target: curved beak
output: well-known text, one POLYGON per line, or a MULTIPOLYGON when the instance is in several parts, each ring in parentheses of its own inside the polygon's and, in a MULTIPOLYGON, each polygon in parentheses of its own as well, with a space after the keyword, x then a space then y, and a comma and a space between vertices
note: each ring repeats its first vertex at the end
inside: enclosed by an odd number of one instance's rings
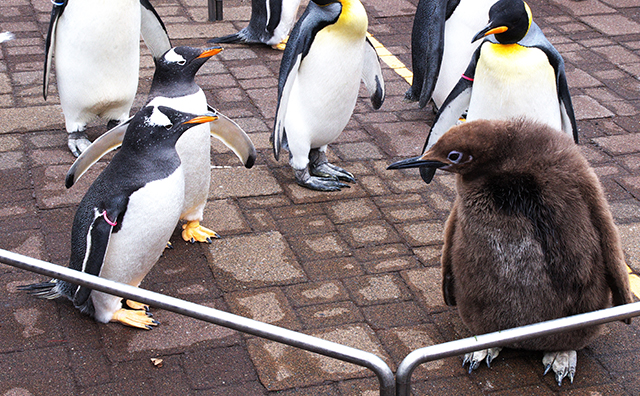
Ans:
POLYGON ((201 124, 209 122, 216 121, 218 118, 218 116, 212 113, 208 113, 205 115, 198 116, 187 121, 183 122, 183 124, 201 124))
POLYGON ((506 32, 509 28, 505 26, 500 26, 494 27, 490 22, 490 24, 480 31, 473 37, 472 42, 472 43, 482 38, 492 34, 498 34, 506 32))
POLYGON ((440 161, 434 160, 424 160, 422 156, 419 156, 407 159, 398 161, 388 166, 387 169, 402 169, 422 167, 439 168, 446 166, 447 164, 440 161))

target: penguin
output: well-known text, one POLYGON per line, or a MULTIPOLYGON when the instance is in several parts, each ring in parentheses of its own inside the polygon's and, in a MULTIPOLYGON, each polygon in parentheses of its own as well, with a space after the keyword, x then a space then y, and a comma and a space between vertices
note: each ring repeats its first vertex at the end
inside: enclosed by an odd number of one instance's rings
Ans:
MULTIPOLYGON (((598 178, 569 135, 540 122, 520 118, 507 120, 483 120, 469 121, 450 129, 423 155, 394 163, 388 169, 430 166, 456 174, 457 196, 445 226, 442 256, 442 289, 446 305, 456 306, 465 325, 475 334, 482 334, 587 312, 633 302, 619 235, 598 178)), ((566 375, 573 382, 577 361, 575 350, 583 348, 599 334, 600 326, 583 329, 522 341, 509 346, 514 348, 545 351, 543 362, 546 372, 553 368, 559 386, 566 375)), ((470 372, 478 367, 483 358, 489 364, 500 351, 500 347, 468 354, 464 361, 470 363, 470 372)))
POLYGON ((285 48, 286 39, 294 24, 301 1, 302 0, 252 0, 250 21, 248 26, 236 33, 211 39, 209 43, 261 43, 281 50, 285 48))
MULTIPOLYGON (((475 52, 466 70, 439 110, 426 140, 423 152, 429 149, 459 118, 467 108, 466 120, 487 119, 505 119, 511 117, 524 116, 546 123, 552 127, 563 131, 578 142, 578 131, 564 68, 564 61, 559 53, 546 38, 539 27, 533 22, 530 7, 521 0, 500 0, 490 8, 490 23, 473 37, 473 41, 486 38, 475 52)), ((435 168, 422 167, 419 172, 426 183, 431 181, 435 173, 435 168)))
POLYGON ((488 15, 490 8, 498 0, 419 0, 414 19, 411 38, 413 80, 410 88, 405 95, 405 100, 413 102, 418 101, 420 108, 424 108, 431 98, 436 108, 440 108, 464 71, 480 42, 470 42, 473 36, 488 23, 488 15))
MULTIPOLYGON (((137 287, 157 261, 178 222, 184 198, 185 181, 180 159, 175 148, 178 138, 192 127, 215 120, 215 116, 210 115, 198 116, 162 106, 147 106, 139 111, 130 122, 120 150, 87 191, 76 212, 71 233, 71 252, 69 268, 137 287)), ((135 303, 129 305, 137 309, 123 308, 121 298, 62 281, 53 281, 25 286, 21 288, 39 297, 51 299, 65 296, 73 302, 74 306, 100 323, 117 322, 134 327, 149 329, 158 324, 147 312, 148 307, 135 303)))
POLYGON ((12 40, 15 38, 14 34, 11 32, 8 31, 0 33, 0 43, 1 43, 12 40))
POLYGON ((323 191, 334 191, 349 186, 341 181, 356 182, 352 174, 328 162, 326 156, 327 145, 337 138, 349 121, 358 96, 361 78, 365 83, 374 109, 380 108, 385 98, 384 82, 377 53, 366 36, 368 21, 366 12, 359 0, 312 0, 294 27, 283 54, 280 67, 276 116, 271 139, 276 160, 282 147, 288 148, 290 155, 290 164, 294 170, 296 182, 303 187, 323 191))
MULTIPOLYGON (((195 75, 202 65, 212 56, 223 50, 220 46, 203 49, 181 46, 169 50, 155 60, 156 69, 148 98, 148 106, 167 106, 180 111, 202 114, 208 111, 216 114, 218 119, 208 125, 204 124, 192 128, 179 139, 176 148, 181 160, 185 175, 185 189, 184 206, 182 210, 181 219, 186 221, 182 235, 184 241, 211 243, 212 239, 220 237, 216 232, 201 225, 210 188, 210 135, 217 137, 233 151, 247 168, 251 168, 256 160, 256 149, 247 134, 235 123, 208 105, 204 92, 196 83, 194 79, 195 75)), ((66 185, 69 189, 90 166, 108 152, 116 148, 121 144, 127 121, 102 135, 78 158, 67 173, 66 185)))
POLYGON ((43 98, 47 99, 52 64, 55 63, 56 77, 60 102, 65 119, 65 127, 68 133, 68 148, 77 157, 90 143, 85 132, 87 123, 97 116, 108 119, 108 128, 127 120, 137 90, 140 58, 140 37, 141 33, 154 58, 160 56, 171 47, 165 26, 148 0, 54 0, 46 41, 43 86, 43 98))

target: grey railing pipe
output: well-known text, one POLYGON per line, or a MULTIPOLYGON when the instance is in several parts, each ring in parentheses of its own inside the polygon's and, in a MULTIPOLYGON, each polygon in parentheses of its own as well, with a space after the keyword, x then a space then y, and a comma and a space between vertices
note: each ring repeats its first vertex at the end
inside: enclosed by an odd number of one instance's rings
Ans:
POLYGON ((633 303, 539 323, 458 340, 435 345, 418 349, 408 354, 398 367, 396 375, 397 379, 396 387, 398 396, 410 396, 411 376, 415 368, 422 363, 463 354, 488 348, 507 345, 511 343, 538 337, 624 319, 640 315, 640 302, 633 303))
POLYGON ((394 374, 387 364, 377 355, 333 342, 254 320, 183 300, 109 280, 43 261, 0 249, 0 262, 22 269, 87 287, 110 294, 119 296, 177 313, 278 342, 368 368, 374 372, 379 379, 381 396, 395 396, 395 385, 394 374))

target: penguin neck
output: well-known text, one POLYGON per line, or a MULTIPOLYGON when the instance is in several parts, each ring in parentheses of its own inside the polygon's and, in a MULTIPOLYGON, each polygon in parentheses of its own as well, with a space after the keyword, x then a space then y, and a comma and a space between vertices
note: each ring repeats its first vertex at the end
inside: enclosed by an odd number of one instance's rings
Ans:
POLYGON ((198 92, 200 88, 195 82, 193 78, 189 80, 176 80, 172 78, 158 78, 154 75, 148 98, 148 102, 157 97, 165 97, 172 98, 186 96, 194 94, 198 92))
POLYGON ((327 29, 328 30, 335 28, 343 32, 352 34, 358 37, 362 37, 365 35, 368 28, 368 17, 365 8, 359 0, 341 0, 342 10, 338 19, 334 25, 330 25, 327 29))

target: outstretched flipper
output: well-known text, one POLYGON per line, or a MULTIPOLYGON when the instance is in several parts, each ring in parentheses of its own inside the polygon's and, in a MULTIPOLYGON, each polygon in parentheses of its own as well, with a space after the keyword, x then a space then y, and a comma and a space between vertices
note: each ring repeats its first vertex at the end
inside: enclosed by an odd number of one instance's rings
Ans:
POLYGON ((218 119, 210 123, 210 127, 211 135, 218 139, 234 152, 246 168, 251 168, 254 164, 257 156, 255 148, 251 140, 244 130, 233 121, 210 106, 208 106, 209 111, 217 115, 218 119))
POLYGON ((548 352, 544 354, 542 362, 545 367, 544 375, 546 375, 550 369, 553 369, 558 386, 561 386, 564 378, 568 376, 572 384, 575 375, 577 363, 577 354, 575 350, 566 350, 568 351, 552 352, 548 352))
POLYGON ((377 111, 382 105, 385 98, 385 90, 384 81, 380 65, 379 58, 375 49, 369 38, 365 38, 368 45, 364 45, 364 62, 362 74, 362 79, 368 91, 373 108, 377 111))
POLYGON ((64 10, 69 0, 61 0, 57 2, 53 2, 53 9, 52 7, 50 22, 45 43, 45 57, 43 83, 43 96, 46 101, 48 92, 48 86, 51 74, 51 69, 53 56, 53 52, 58 21, 64 10))
POLYGON ((140 0, 141 8, 141 34, 154 59, 158 59, 166 52, 171 49, 171 45, 166 28, 160 17, 149 1, 150 0, 140 0))

